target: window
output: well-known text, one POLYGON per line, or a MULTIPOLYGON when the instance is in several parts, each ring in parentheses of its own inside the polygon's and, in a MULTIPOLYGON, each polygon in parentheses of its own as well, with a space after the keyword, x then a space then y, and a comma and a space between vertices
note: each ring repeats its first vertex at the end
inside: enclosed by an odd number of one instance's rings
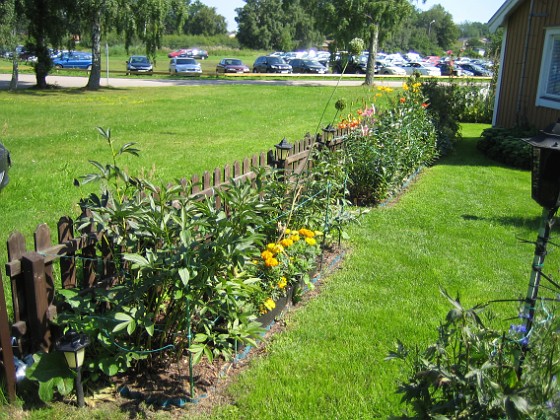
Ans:
POLYGON ((546 31, 539 83, 536 101, 536 105, 556 109, 560 109, 560 28, 551 28, 546 31))

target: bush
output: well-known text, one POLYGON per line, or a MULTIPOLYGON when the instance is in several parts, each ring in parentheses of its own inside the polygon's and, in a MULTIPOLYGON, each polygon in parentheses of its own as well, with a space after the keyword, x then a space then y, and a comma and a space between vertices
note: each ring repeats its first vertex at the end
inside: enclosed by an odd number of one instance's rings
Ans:
POLYGON ((533 137, 537 132, 535 129, 527 129, 515 128, 511 129, 497 128, 487 128, 481 135, 482 138, 477 142, 477 148, 490 158, 513 167, 523 169, 530 169, 531 165, 532 147, 520 139, 533 137))
MULTIPOLYGON (((403 87, 403 94, 393 98, 393 105, 378 115, 373 106, 358 111, 358 117, 349 116, 338 125, 342 128, 350 127, 354 129, 347 139, 346 146, 349 160, 348 169, 350 200, 357 204, 364 205, 377 204, 400 189, 407 179, 422 166, 431 164, 438 155, 436 140, 437 138, 435 127, 426 109, 428 105, 422 96, 419 79, 413 76, 403 87)), ((380 87, 380 92, 390 93, 393 89, 380 87)))
MULTIPOLYGON (((560 323, 550 307, 544 312, 545 318, 536 319, 529 334, 522 325, 512 325, 509 333, 505 333, 484 324, 481 317, 482 305, 466 310, 457 299, 452 299, 446 292, 442 292, 453 306, 439 330, 437 341, 422 351, 417 347, 410 349, 398 341, 396 350, 390 353, 386 360, 399 360, 405 364, 407 379, 401 383, 397 391, 403 395, 402 400, 407 403, 415 416, 402 418, 453 418, 457 419, 522 418, 549 419, 557 418, 560 407, 560 396, 557 376, 560 372, 560 323), (530 347, 526 347, 530 337, 530 347)), ((493 321, 492 314, 487 315, 487 324, 493 321)))

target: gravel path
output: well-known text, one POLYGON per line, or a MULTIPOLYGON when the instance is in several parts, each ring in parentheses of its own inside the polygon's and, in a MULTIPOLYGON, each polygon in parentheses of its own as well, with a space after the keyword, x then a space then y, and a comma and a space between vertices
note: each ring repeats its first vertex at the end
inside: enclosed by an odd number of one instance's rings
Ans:
MULTIPOLYGON (((238 77, 209 79, 188 78, 178 79, 149 79, 137 77, 123 78, 108 78, 102 77, 100 81, 102 87, 108 86, 113 87, 145 87, 168 86, 187 86, 243 84, 250 85, 269 85, 302 86, 335 86, 338 82, 334 80, 306 79, 282 80, 252 80, 238 77)), ((78 88, 87 86, 88 77, 48 75, 46 83, 63 88, 78 88)), ((36 83, 35 75, 27 74, 20 74, 18 81, 18 89, 33 87, 36 83)), ((11 74, 5 73, 0 75, 0 90, 8 90, 11 78, 11 74)), ((395 87, 402 85, 402 81, 391 81, 376 79, 375 84, 395 87)), ((359 86, 364 83, 359 80, 343 80, 339 82, 339 86, 359 86)))

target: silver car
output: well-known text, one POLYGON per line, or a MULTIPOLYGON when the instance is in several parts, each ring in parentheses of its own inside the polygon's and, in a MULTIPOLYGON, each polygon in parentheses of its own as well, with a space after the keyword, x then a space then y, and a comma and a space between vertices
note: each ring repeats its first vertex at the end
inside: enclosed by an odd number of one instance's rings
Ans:
POLYGON ((8 184, 9 180, 8 173, 8 169, 11 165, 10 155, 7 149, 0 142, 0 190, 4 188, 8 184))
POLYGON ((170 60, 169 69, 169 74, 182 74, 198 76, 203 72, 200 65, 194 58, 179 57, 175 57, 170 60))

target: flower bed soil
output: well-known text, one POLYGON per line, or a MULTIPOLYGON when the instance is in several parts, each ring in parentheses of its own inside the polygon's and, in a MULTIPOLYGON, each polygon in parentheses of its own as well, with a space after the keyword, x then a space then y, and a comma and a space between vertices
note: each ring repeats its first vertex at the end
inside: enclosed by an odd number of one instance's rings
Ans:
POLYGON ((315 288, 304 293, 300 302, 295 306, 291 305, 286 298, 286 308, 278 313, 257 346, 244 349, 241 357, 237 357, 232 363, 217 358, 212 364, 204 360, 193 367, 195 399, 190 399, 189 359, 185 356, 178 360, 171 354, 154 363, 151 367, 140 372, 131 372, 127 375, 116 378, 113 385, 105 392, 99 391, 85 401, 88 406, 96 406, 106 404, 118 404, 120 411, 129 412, 131 417, 148 416, 158 411, 165 410, 172 417, 182 417, 188 413, 195 414, 209 413, 216 406, 234 403, 226 391, 227 385, 236 375, 247 367, 252 359, 265 354, 267 345, 274 335, 284 330, 285 326, 283 316, 287 310, 298 310, 319 293, 325 276, 338 268, 344 254, 341 248, 327 250, 323 253, 322 272, 314 278, 315 288), (115 394, 115 389, 120 391, 115 394))

